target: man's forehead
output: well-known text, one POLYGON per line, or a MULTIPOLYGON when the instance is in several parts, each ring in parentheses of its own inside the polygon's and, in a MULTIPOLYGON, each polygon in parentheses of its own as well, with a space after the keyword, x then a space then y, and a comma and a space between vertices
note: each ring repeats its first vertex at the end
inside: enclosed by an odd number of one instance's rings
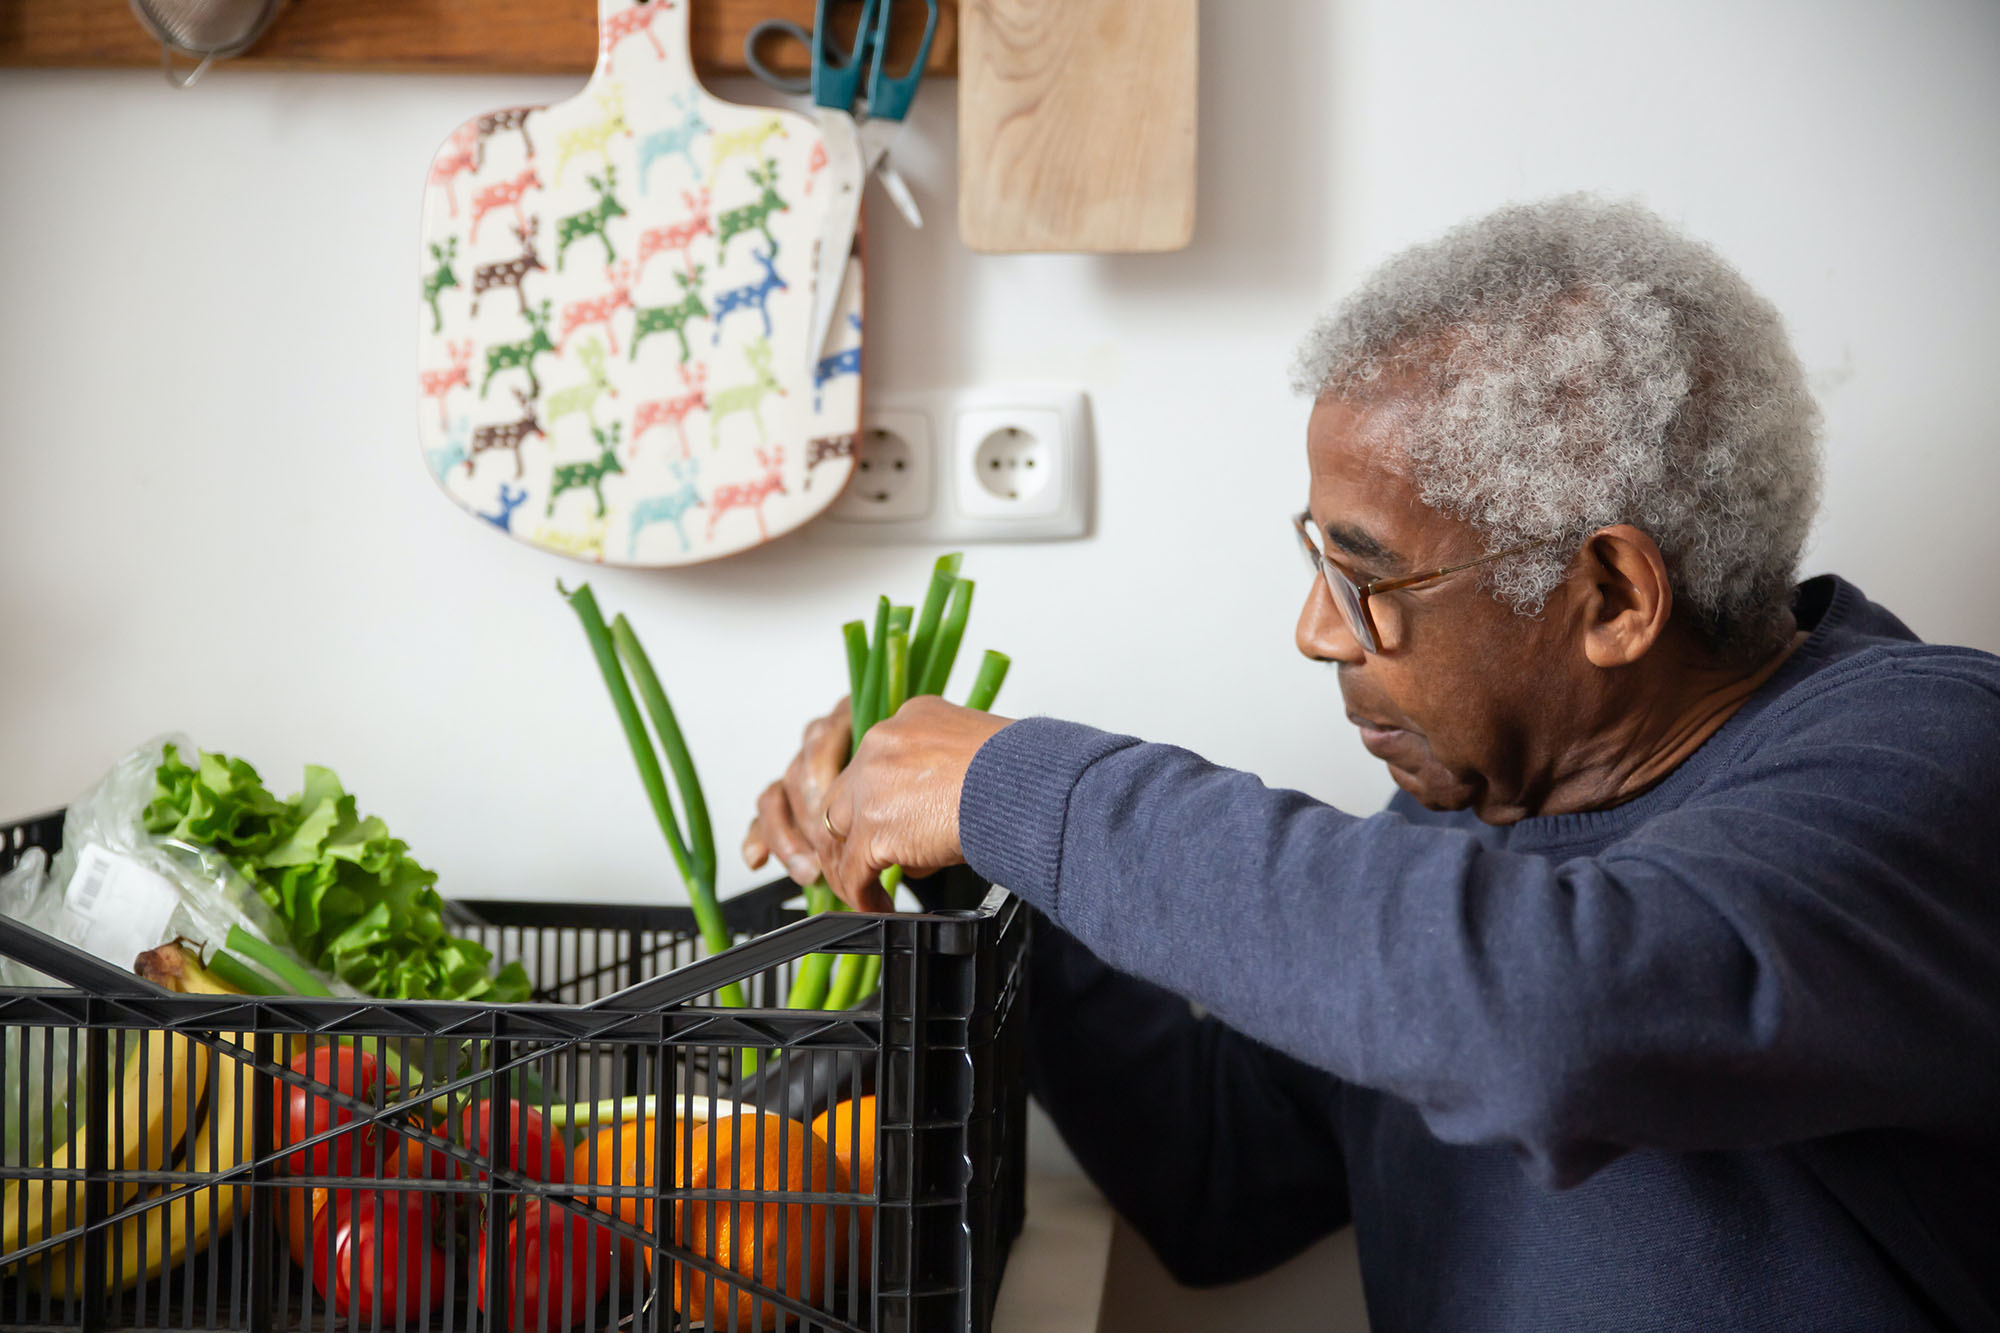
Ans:
POLYGON ((1311 510, 1316 523, 1323 526, 1330 542, 1353 555, 1377 559, 1397 558, 1397 553, 1420 550, 1450 527, 1453 521, 1423 503, 1409 480, 1393 464, 1403 404, 1393 398, 1359 406, 1331 398, 1316 403, 1308 427, 1308 460, 1311 482, 1311 510))

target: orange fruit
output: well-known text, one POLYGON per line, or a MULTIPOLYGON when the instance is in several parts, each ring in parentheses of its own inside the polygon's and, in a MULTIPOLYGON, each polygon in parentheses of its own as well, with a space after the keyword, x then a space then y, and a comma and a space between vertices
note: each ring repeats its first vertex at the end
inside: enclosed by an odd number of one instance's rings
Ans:
MULTIPOLYGON (((826 1205, 785 1204, 771 1200, 687 1201, 675 1205, 675 1240, 685 1249, 795 1300, 815 1305, 823 1300, 831 1258, 845 1245, 845 1226, 826 1205)), ((821 1138, 800 1122, 770 1113, 740 1112, 698 1127, 693 1133, 688 1161, 676 1163, 676 1185, 680 1188, 755 1191, 761 1195, 849 1190, 848 1176, 821 1138)), ((709 1315, 708 1303, 711 1286, 719 1302, 734 1292, 736 1328, 773 1328, 779 1308, 696 1268, 675 1265, 675 1307, 686 1319, 728 1326, 728 1314, 709 1315)))
MULTIPOLYGON (((577 1183, 616 1186, 654 1185, 656 1127, 653 1118, 649 1116, 605 1125, 597 1134, 580 1142, 572 1157, 570 1180, 577 1183)), ((654 1212, 652 1198, 638 1195, 605 1195, 585 1199, 588 1205, 651 1232, 654 1212)), ((616 1239, 620 1266, 630 1264, 635 1244, 621 1234, 616 1239)), ((679 1140, 680 1128, 678 1120, 670 1131, 670 1154, 679 1140)))
MULTIPOLYGON (((876 1100, 872 1093, 849 1101, 842 1101, 813 1120, 811 1130, 825 1141, 857 1192, 865 1194, 873 1191, 875 1182, 876 1100), (855 1140, 858 1119, 858 1154, 855 1140)), ((872 1274, 872 1234, 875 1209, 869 1205, 860 1205, 856 1210, 859 1215, 859 1237, 858 1272, 864 1281, 872 1274)), ((842 1275, 846 1273, 847 1251, 843 1244, 839 1249, 837 1262, 842 1275)))
POLYGON ((282 1191, 284 1201, 280 1215, 281 1223, 292 1259, 300 1268, 309 1270, 313 1224, 325 1206, 329 1195, 329 1189, 294 1187, 282 1191))

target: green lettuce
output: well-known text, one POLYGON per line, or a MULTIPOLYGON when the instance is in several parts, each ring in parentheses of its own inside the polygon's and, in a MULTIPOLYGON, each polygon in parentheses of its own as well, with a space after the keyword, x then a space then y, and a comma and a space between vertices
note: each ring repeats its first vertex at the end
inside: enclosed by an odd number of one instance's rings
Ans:
POLYGON ((434 872, 418 864, 378 817, 361 815, 331 770, 308 765, 303 792, 284 802, 264 787, 255 769, 244 760, 202 751, 193 765, 168 744, 143 818, 148 832, 207 845, 226 857, 288 925, 291 946, 303 960, 375 997, 510 1002, 528 999, 531 984, 518 962, 493 973, 491 953, 474 941, 447 934, 434 872))

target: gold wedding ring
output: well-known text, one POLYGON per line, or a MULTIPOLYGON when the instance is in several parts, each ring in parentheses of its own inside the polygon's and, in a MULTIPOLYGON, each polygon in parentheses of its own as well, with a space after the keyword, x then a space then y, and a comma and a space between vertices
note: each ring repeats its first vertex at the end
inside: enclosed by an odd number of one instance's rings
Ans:
POLYGON ((830 815, 830 808, 822 808, 823 822, 829 835, 837 838, 839 836, 831 824, 830 815))

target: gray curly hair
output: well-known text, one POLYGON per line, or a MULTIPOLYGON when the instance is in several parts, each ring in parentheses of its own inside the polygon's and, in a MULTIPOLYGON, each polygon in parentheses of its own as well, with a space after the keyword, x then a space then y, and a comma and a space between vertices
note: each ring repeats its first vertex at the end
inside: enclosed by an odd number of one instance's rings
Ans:
POLYGON ((1650 534, 1663 552, 1677 600, 1713 651, 1758 656, 1781 642, 1797 563, 1818 502, 1820 417, 1778 313, 1720 255, 1636 204, 1573 195, 1500 209, 1393 257, 1308 335, 1298 353, 1292 382, 1302 393, 1357 402, 1396 397, 1411 409, 1395 462, 1429 506, 1471 522, 1494 550, 1546 539, 1555 545, 1497 563, 1486 577, 1522 614, 1537 615, 1589 532, 1627 522, 1650 534))

